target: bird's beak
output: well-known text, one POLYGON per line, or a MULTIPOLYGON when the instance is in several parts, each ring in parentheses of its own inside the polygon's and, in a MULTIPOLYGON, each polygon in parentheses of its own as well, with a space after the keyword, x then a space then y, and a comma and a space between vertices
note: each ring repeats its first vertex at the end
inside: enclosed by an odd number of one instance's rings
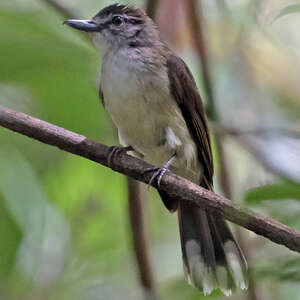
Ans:
POLYGON ((71 20, 64 21, 63 25, 64 24, 66 24, 73 28, 83 31, 88 32, 93 32, 98 31, 100 30, 100 26, 101 25, 97 24, 91 20, 85 20, 73 19, 69 19, 71 20))

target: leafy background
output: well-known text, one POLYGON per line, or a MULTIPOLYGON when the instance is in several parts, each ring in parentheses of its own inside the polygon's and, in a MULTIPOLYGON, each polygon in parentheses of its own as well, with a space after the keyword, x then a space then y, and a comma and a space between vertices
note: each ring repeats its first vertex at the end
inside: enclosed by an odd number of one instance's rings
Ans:
MULTIPOLYGON (((0 128, 0 299, 141 299, 143 294, 138 279, 131 241, 127 209, 127 189, 124 177, 101 166, 0 128)), ((234 200, 300 230, 300 147, 299 138, 300 76, 299 1, 272 0, 252 1, 248 0, 222 1, 202 0, 205 19, 205 36, 209 51, 216 104, 220 119, 217 125, 225 131, 224 144, 234 200)), ((84 37, 62 25, 63 17, 44 0, 0 0, 0 104, 24 112, 107 144, 117 144, 115 130, 100 103, 97 90, 101 62, 97 53, 84 37)), ((244 230, 236 232, 247 250, 251 268, 253 293, 237 292, 232 299, 300 299, 300 256, 244 230)), ((148 191, 147 211, 154 271, 162 299, 202 299, 202 295, 185 282, 183 275, 176 217, 167 213, 154 191, 148 191)), ((204 99, 206 98, 188 25, 179 0, 162 0, 158 12, 157 21, 163 34, 173 49, 185 59, 193 71, 204 99)), ((96 0, 82 1, 60 0, 62 4, 72 9, 86 19, 113 1, 96 0)), ((216 191, 220 193, 219 159, 216 151, 216 191)), ((223 298, 219 291, 207 298, 223 298)), ((139 6, 144 7, 144 1, 130 1, 139 6)))

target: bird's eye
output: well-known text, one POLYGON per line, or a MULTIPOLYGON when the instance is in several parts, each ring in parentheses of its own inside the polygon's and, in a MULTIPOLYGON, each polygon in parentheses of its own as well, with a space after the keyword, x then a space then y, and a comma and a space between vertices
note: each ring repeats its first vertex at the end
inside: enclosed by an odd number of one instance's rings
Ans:
POLYGON ((112 24, 117 25, 115 26, 120 26, 121 25, 123 21, 121 17, 120 16, 116 16, 112 18, 112 24))

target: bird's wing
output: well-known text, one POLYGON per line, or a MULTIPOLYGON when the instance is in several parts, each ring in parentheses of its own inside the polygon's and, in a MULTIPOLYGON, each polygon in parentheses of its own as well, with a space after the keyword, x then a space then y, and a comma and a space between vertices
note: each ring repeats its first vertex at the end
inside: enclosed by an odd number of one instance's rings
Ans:
POLYGON ((212 188, 213 182, 213 164, 211 147, 208 129, 207 121, 202 101, 192 74, 183 60, 172 54, 167 57, 167 66, 171 92, 181 111, 193 139, 197 147, 198 153, 198 158, 203 167, 203 178, 200 184, 207 188, 212 188))
POLYGON ((105 108, 105 104, 103 92, 101 86, 101 82, 99 85, 99 97, 101 101, 104 108, 105 108))

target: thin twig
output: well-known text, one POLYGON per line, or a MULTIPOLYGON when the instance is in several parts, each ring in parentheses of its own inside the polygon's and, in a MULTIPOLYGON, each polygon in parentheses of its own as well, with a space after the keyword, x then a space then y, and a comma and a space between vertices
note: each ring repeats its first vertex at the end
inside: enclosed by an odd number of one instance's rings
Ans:
MULTIPOLYGON (((86 138, 86 137, 22 113, 0 106, 0 125, 14 131, 69 152, 86 158, 111 168, 116 171, 124 174, 142 182, 148 183, 152 175, 151 172, 145 172, 154 166, 142 160, 138 159, 126 154, 121 154, 116 157, 111 165, 109 165, 108 159, 111 148, 86 138)), ((181 201, 189 201, 200 207, 222 215, 226 219, 265 237, 278 244, 284 245, 290 249, 295 251, 300 252, 300 233, 293 229, 273 219, 263 216, 248 209, 242 207, 225 198, 203 188, 191 182, 168 171, 163 177, 160 184, 160 190, 167 194, 171 198, 181 201)))
POLYGON ((189 17, 194 43, 196 47, 199 60, 201 63, 203 78, 203 83, 205 88, 208 101, 207 102, 207 113, 209 117, 212 121, 216 120, 217 111, 216 110, 214 93, 212 87, 210 72, 209 67, 209 60, 207 52, 206 43, 204 38, 203 29, 203 24, 197 14, 202 15, 202 7, 200 2, 193 0, 188 0, 187 5, 189 17))
POLYGON ((222 12, 222 14, 226 16, 226 17, 230 16, 230 10, 225 0, 216 0, 215 2, 218 9, 218 10, 222 12))
POLYGON ((231 181, 230 174, 227 162, 226 153, 224 146, 224 141, 222 137, 216 131, 215 136, 216 147, 218 152, 219 167, 219 171, 220 185, 223 192, 225 196, 233 201, 232 185, 231 181))
MULTIPOLYGON (((66 19, 80 19, 80 17, 71 9, 66 7, 59 2, 55 0, 41 0, 43 1, 53 8, 66 19)), ((88 43, 92 43, 92 41, 91 36, 86 34, 83 32, 77 30, 76 33, 83 37, 88 43)))
POLYGON ((78 18, 77 14, 71 9, 63 5, 59 2, 55 0, 42 0, 46 3, 52 7, 58 12, 65 18, 70 19, 74 19, 78 18))
MULTIPOLYGON (((189 6, 188 6, 192 30, 194 41, 198 51, 198 55, 202 68, 203 80, 206 91, 208 105, 207 105, 209 117, 216 123, 220 122, 219 118, 213 91, 214 91, 209 68, 209 59, 207 53, 208 51, 206 45, 203 31, 204 17, 202 12, 201 1, 199 7, 197 7, 197 2, 194 0, 189 0, 189 6)), ((219 164, 219 171, 220 185, 225 196, 229 199, 233 200, 232 186, 229 169, 226 158, 226 152, 224 146, 224 136, 219 131, 215 131, 215 137, 216 147, 218 152, 219 164)), ((254 300, 258 299, 256 287, 252 278, 249 279, 249 290, 248 295, 249 299, 254 300)), ((239 242, 244 250, 244 254, 248 259, 248 251, 244 245, 244 239, 240 231, 238 237, 239 242)), ((216 1, 223 10, 225 8, 228 16, 228 9, 225 2, 220 0, 221 1, 216 1)))
POLYGON ((151 259, 150 255, 149 246, 148 232, 145 220, 145 201, 145 196, 146 192, 145 185, 129 177, 128 178, 128 182, 129 214, 134 250, 139 271, 141 284, 145 290, 145 298, 153 300, 155 299, 159 299, 156 287, 156 285, 153 273, 151 259))
POLYGON ((154 20, 156 15, 156 11, 159 3, 159 0, 147 0, 146 8, 146 12, 149 17, 150 17, 154 20))
MULTIPOLYGON (((141 283, 144 289, 144 293, 145 299, 155 300, 159 299, 153 274, 149 247, 149 243, 147 240, 147 236, 144 219, 143 202, 147 196, 140 182, 138 182, 128 177, 127 179, 128 193, 128 212, 133 242, 135 258, 137 262, 139 275, 141 283)), ((71 19, 79 18, 75 12, 55 0, 43 0, 59 12, 64 18, 71 19)), ((150 7, 153 15, 155 11, 155 6, 150 7)), ((85 33, 84 35, 85 39, 87 36, 85 33)), ((91 41, 89 37, 86 40, 91 41)))
POLYGON ((291 128, 275 127, 264 127, 249 129, 240 129, 227 127, 223 127, 221 128, 216 128, 216 130, 218 130, 223 133, 233 136, 247 136, 245 135, 252 136, 259 136, 263 137, 270 136, 268 137, 275 136, 286 136, 295 138, 299 139, 300 137, 300 131, 291 128))
MULTIPOLYGON (((159 297, 152 267, 152 262, 150 252, 150 243, 148 237, 148 228, 145 219, 146 210, 145 203, 147 196, 145 188, 143 184, 127 176, 129 211, 129 217, 133 242, 134 251, 139 271, 140 282, 144 289, 144 295, 145 299, 157 300, 159 297)), ((147 7, 147 14, 154 18, 156 7, 158 0, 154 1, 149 0, 147 7)))

